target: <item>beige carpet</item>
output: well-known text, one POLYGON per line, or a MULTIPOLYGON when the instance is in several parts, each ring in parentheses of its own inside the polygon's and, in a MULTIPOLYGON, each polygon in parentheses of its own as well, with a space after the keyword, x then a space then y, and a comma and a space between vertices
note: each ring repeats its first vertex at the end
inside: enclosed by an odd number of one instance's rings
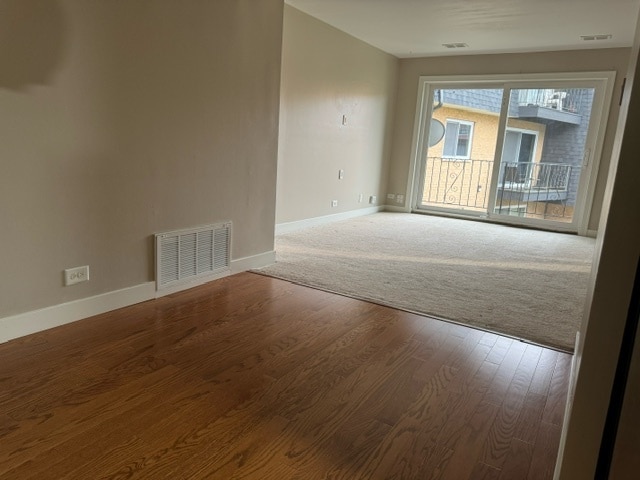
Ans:
POLYGON ((582 316, 595 242, 589 238, 509 227, 484 223, 413 214, 380 213, 279 235, 276 239, 276 263, 257 272, 302 284, 398 308, 442 318, 565 350, 572 350, 582 316))

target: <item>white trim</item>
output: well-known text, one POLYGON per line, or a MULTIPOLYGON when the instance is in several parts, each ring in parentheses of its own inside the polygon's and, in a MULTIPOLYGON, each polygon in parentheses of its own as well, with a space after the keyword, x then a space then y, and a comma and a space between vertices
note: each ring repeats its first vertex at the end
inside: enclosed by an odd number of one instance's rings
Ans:
POLYGON ((225 277, 231 275, 230 268, 223 271, 213 274, 201 276, 183 281, 185 282, 178 283, 168 287, 163 288, 154 292, 154 298, 160 298, 175 293, 190 289, 225 277))
POLYGON ((598 230, 596 229, 588 229, 586 233, 587 238, 588 237, 595 238, 597 237, 598 230))
MULTIPOLYGON (((501 169, 500 166, 504 148, 504 143, 506 139, 506 134, 507 124, 509 120, 508 110, 510 105, 511 89, 509 85, 505 84, 502 88, 503 94, 500 110, 496 143, 493 161, 493 166, 499 168, 493 168, 489 182, 489 190, 488 194, 486 215, 489 220, 493 215, 491 206, 495 206, 497 197, 499 178, 501 169)), ((510 218, 509 222, 514 221, 510 218)))
POLYGON ((276 224, 275 229, 275 234, 277 235, 291 232, 305 228, 331 223, 337 221, 363 216, 386 210, 384 206, 376 206, 374 207, 370 207, 358 209, 340 213, 317 217, 291 222, 276 224))
MULTIPOLYGON (((502 180, 504 182, 500 184, 500 174, 504 175, 504 171, 501 164, 505 163, 503 158, 504 152, 504 142, 505 144, 507 134, 511 132, 516 133, 520 135, 514 160, 506 163, 519 163, 519 159, 523 134, 526 134, 534 136, 534 143, 531 158, 529 162, 532 169, 534 164, 541 165, 541 162, 537 160, 539 137, 539 131, 510 127, 506 125, 504 134, 505 138, 503 142, 503 154, 499 157, 500 163, 498 167, 499 172, 498 177, 498 187, 505 187, 504 176, 502 180)), ((526 182, 521 182, 529 188, 531 183, 530 175, 527 175, 528 178, 526 182)), ((517 183, 518 182, 513 182, 510 184, 517 183)))
POLYGON ((420 204, 419 194, 422 187, 421 182, 418 178, 418 168, 421 172, 420 178, 424 179, 424 162, 421 161, 421 155, 426 154, 428 146, 425 145, 425 139, 428 139, 428 133, 425 128, 425 122, 433 117, 433 101, 424 102, 428 95, 432 95, 432 89, 430 83, 421 76, 418 81, 418 93, 417 97, 410 159, 409 164, 409 168, 405 199, 410 209, 420 204))
POLYGON ((152 299, 155 297, 155 282, 147 282, 142 284, 86 298, 7 317, 0 319, 0 344, 10 340, 49 329, 103 313, 152 299))
POLYGON ((514 82, 518 82, 518 88, 536 88, 537 81, 544 80, 549 81, 600 80, 616 72, 605 70, 604 71, 576 72, 525 73, 507 74, 450 75, 420 76, 419 79, 420 83, 433 83, 454 85, 454 86, 470 84, 468 88, 474 88, 474 85, 479 85, 485 89, 487 84, 501 84, 514 82))
POLYGON ((584 194, 584 199, 576 198, 576 207, 580 206, 582 211, 574 211, 574 215, 579 214, 581 222, 578 226, 578 235, 588 235, 588 225, 591 219, 592 212, 601 159, 603 151, 606 131, 608 126, 610 109, 612 105, 616 74, 613 70, 609 72, 603 72, 602 89, 595 89, 592 107, 592 114, 600 115, 590 120, 590 128, 587 134, 587 140, 593 140, 585 143, 585 153, 588 157, 588 164, 583 166, 583 174, 586 170, 588 177, 583 177, 581 173, 579 192, 581 187, 584 194), (583 178, 587 178, 586 184, 583 184, 583 178), (598 129, 592 133, 592 128, 598 129))
POLYGON ((231 274, 234 274, 250 270, 264 267, 275 263, 276 254, 274 250, 255 255, 241 258, 231 261, 231 274))
POLYGON ((405 207, 389 205, 385 205, 384 207, 384 211, 387 212, 407 213, 411 213, 411 211, 410 207, 405 207))
POLYGON ((560 444, 554 470, 554 480, 558 480, 559 476, 560 468, 562 464, 569 420, 571 417, 572 409, 575 393, 575 384, 577 377, 576 377, 579 369, 578 365, 579 357, 575 353, 579 351, 580 339, 580 331, 577 331, 575 343, 574 345, 574 355, 572 355, 569 380, 568 385, 569 385, 565 404, 563 422, 561 432, 560 444))

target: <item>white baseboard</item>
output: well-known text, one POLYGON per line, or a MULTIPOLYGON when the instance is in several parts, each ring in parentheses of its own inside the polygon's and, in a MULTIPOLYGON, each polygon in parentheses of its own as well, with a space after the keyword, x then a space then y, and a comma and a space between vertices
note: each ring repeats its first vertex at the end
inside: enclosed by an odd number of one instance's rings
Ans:
POLYGON ((335 214, 311 218, 298 221, 276 224, 275 229, 275 234, 277 235, 291 232, 309 227, 331 223, 337 221, 368 215, 375 213, 380 212, 385 210, 385 206, 376 206, 372 207, 363 208, 335 214))
POLYGON ((155 298, 155 282, 148 282, 139 285, 49 307, 0 319, 0 343, 83 319, 113 310, 155 298))
POLYGON ((385 205, 384 210, 384 211, 388 212, 405 213, 410 213, 411 209, 407 207, 398 206, 390 205, 385 205))
POLYGON ((586 236, 588 237, 595 238, 597 237, 598 230, 593 230, 589 229, 591 230, 587 230, 586 236))
POLYGON ((556 459, 554 479, 555 480, 559 478, 558 473, 563 460, 564 448, 566 441, 566 433, 568 429, 568 425, 571 418, 573 401, 575 396, 575 382, 579 367, 579 356, 580 334, 579 330, 576 334, 576 338, 574 346, 574 355, 572 356, 568 391, 565 403, 565 407, 563 423, 561 431, 560 445, 556 459))
POLYGON ((241 272, 259 268, 275 263, 276 253, 274 250, 264 253, 237 259, 231 261, 231 274, 235 274, 241 272))
POLYGON ((154 291, 154 298, 159 298, 205 284, 225 277, 231 275, 230 269, 222 272, 214 274, 200 276, 194 279, 185 280, 180 283, 154 291))
POLYGON ((148 282, 135 286, 45 308, 11 316, 0 319, 0 343, 70 323, 113 310, 156 298, 190 288, 233 274, 268 265, 275 262, 275 251, 271 251, 260 254, 232 260, 230 270, 220 275, 205 277, 158 292, 155 289, 155 282, 148 282))

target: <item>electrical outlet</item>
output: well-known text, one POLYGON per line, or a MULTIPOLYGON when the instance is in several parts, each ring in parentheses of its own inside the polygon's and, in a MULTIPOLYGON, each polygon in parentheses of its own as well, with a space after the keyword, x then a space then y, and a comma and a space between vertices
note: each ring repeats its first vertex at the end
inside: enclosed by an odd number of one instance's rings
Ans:
POLYGON ((391 193, 388 193, 387 195, 387 199, 391 200, 395 200, 395 194, 391 193))
POLYGON ((364 198, 364 196, 361 192, 358 197, 358 203, 362 203, 364 198))
POLYGON ((371 195, 369 198, 369 204, 376 204, 377 200, 377 196, 375 195, 371 195))
POLYGON ((347 117, 346 115, 342 115, 342 126, 347 125, 347 117))
POLYGON ((82 282, 89 281, 89 266, 82 266, 80 267, 76 267, 64 270, 64 278, 65 286, 67 286, 82 282))
POLYGON ((400 194, 399 193, 396 197, 397 204, 398 203, 403 203, 404 201, 404 195, 400 194))
POLYGON ((344 177, 344 170, 342 169, 340 169, 338 173, 338 179, 342 180, 344 177))
POLYGON ((338 200, 332 200, 331 205, 333 207, 337 207, 338 205, 338 200))

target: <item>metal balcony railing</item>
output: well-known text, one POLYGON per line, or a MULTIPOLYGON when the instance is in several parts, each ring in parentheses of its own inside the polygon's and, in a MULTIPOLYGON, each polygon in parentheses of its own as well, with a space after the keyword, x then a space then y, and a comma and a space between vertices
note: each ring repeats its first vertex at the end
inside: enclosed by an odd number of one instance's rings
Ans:
POLYGON ((590 94, 590 89, 577 88, 571 89, 527 89, 519 90, 517 96, 518 106, 535 106, 548 108, 573 113, 580 113, 581 106, 587 103, 591 105, 589 98, 587 98, 590 94))
POLYGON ((521 162, 507 162, 501 164, 501 169, 499 181, 499 188, 523 190, 521 189, 553 190, 557 192, 566 192, 568 188, 573 166, 568 164, 553 163, 521 162))
MULTIPOLYGON (((422 204, 468 210, 487 211, 489 188, 493 173, 494 164, 493 160, 484 160, 470 159, 466 160, 437 157, 428 157, 425 166, 424 188, 422 194, 422 204)), ((496 201, 497 207, 518 205, 522 207, 528 203, 565 202, 570 196, 571 180, 578 167, 566 164, 554 163, 520 162, 506 162, 501 164, 498 176, 498 193, 496 201)))
POLYGON ((489 188, 494 162, 490 160, 481 160, 473 159, 463 160, 438 157, 428 157, 425 166, 425 179, 422 200, 422 204, 440 205, 451 207, 463 207, 481 210, 487 207, 489 188))

